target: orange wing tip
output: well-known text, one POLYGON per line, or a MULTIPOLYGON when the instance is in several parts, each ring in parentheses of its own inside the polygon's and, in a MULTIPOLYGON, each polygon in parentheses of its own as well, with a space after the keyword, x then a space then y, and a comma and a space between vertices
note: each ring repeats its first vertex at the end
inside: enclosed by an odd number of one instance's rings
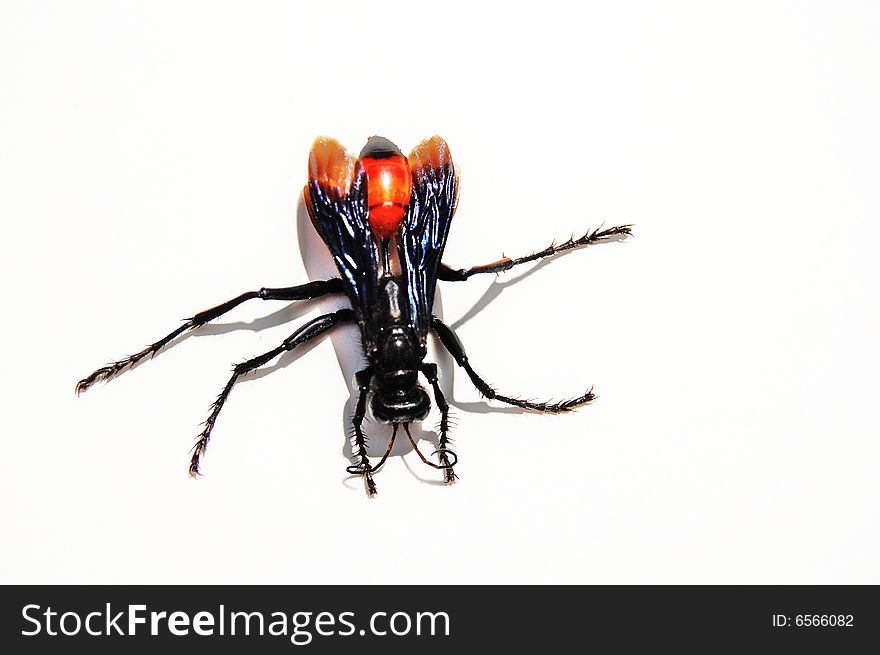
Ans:
POLYGON ((447 166, 451 161, 451 156, 448 145, 442 137, 436 135, 419 143, 411 152, 408 159, 412 169, 425 167, 432 168, 439 168, 447 166))
POLYGON ((309 157, 309 176, 311 180, 324 187, 336 188, 341 192, 347 192, 351 186, 355 174, 356 160, 353 156, 349 155, 343 146, 336 140, 330 137, 317 137, 314 142, 309 157))

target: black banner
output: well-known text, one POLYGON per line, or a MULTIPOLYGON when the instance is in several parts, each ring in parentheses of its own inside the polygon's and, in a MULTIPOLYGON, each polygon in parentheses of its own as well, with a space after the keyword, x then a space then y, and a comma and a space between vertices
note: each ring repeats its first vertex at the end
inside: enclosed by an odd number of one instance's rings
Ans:
POLYGON ((790 648, 846 649, 880 644, 880 598, 875 587, 763 587, 745 586, 723 587, 606 587, 326 586, 315 587, 13 586, 2 588, 0 647, 6 652, 66 652, 75 647, 90 653, 147 652, 193 652, 193 648, 216 647, 221 639, 250 652, 340 652, 344 647, 364 652, 450 653, 455 648, 490 646, 493 651, 513 647, 517 652, 551 648, 553 652, 572 652, 600 645, 624 648, 637 646, 674 647, 714 652, 719 646, 790 648))

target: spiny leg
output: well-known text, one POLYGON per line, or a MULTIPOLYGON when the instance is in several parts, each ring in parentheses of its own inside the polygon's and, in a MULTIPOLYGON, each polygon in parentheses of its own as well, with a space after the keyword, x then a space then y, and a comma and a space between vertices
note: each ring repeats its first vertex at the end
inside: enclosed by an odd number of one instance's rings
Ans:
POLYGON ((450 353, 458 365, 464 368, 472 382, 482 395, 489 399, 493 399, 529 410, 548 413, 559 413, 566 412, 586 404, 595 399, 592 389, 578 397, 556 403, 544 402, 534 402, 500 395, 474 371, 470 364, 462 344, 451 328, 435 317, 432 320, 432 327, 443 345, 450 353))
POLYGON ((446 281, 464 281, 473 275, 487 273, 500 273, 521 264, 526 263, 610 239, 617 236, 631 236, 632 225, 622 225, 603 230, 597 229, 587 233, 576 239, 572 238, 561 244, 553 244, 541 251, 525 256, 512 259, 505 257, 498 261, 489 264, 476 266, 466 269, 453 269, 441 263, 438 270, 438 279, 446 281))
POLYGON ((308 322, 283 341, 281 345, 263 354, 235 366, 231 377, 212 406, 210 414, 193 448, 193 452, 189 468, 189 473, 193 478, 200 474, 200 459, 206 449, 217 418, 233 387, 241 376, 265 364, 285 351, 289 351, 306 342, 322 334, 341 322, 353 321, 355 317, 353 311, 349 309, 343 309, 333 313, 320 316, 308 322))
POLYGON ((368 438, 363 434, 362 426, 366 413, 366 402, 369 391, 369 385, 374 373, 373 367, 369 366, 358 372, 355 376, 359 392, 358 402, 352 420, 354 435, 355 454, 360 460, 357 464, 347 467, 346 471, 352 475, 361 475, 364 479, 368 496, 372 497, 378 492, 372 476, 373 469, 369 461, 366 443, 368 438))
POLYGON ((444 482, 448 484, 453 483, 457 478, 453 468, 454 463, 450 464, 448 456, 451 453, 457 462, 457 455, 449 449, 449 406, 439 386, 437 371, 437 365, 433 363, 426 363, 420 368, 432 387, 436 403, 441 412, 440 433, 438 448, 433 454, 438 454, 441 467, 444 469, 444 482))
POLYGON ((246 301, 257 298, 265 300, 281 300, 285 301, 304 300, 320 296, 328 293, 343 292, 343 284, 341 279, 336 278, 328 280, 311 282, 293 287, 279 288, 262 288, 258 291, 250 291, 210 309, 198 313, 169 334, 135 354, 100 368, 78 382, 76 386, 76 393, 79 394, 87 390, 96 382, 109 380, 146 357, 152 357, 173 340, 185 332, 198 327, 221 316, 246 301))

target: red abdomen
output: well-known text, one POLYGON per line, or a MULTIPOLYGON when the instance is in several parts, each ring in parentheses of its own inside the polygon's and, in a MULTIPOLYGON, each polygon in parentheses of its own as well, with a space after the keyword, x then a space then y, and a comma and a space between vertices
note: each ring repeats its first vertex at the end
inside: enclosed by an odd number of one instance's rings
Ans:
POLYGON ((405 213, 405 209, 409 202, 412 188, 411 173, 407 159, 401 155, 377 158, 364 156, 361 160, 367 175, 367 195, 370 225, 380 239, 388 239, 399 229, 405 213))

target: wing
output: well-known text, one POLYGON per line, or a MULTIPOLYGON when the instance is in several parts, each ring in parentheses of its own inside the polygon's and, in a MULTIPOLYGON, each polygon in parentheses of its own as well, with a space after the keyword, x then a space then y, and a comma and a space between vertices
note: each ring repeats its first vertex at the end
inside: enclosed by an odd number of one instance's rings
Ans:
POLYGON ((408 158, 412 176, 412 194, 402 233, 401 246, 401 256, 408 284, 407 292, 412 320, 420 334, 427 334, 431 320, 438 270, 457 202, 458 176, 446 143, 441 137, 435 136, 420 143, 410 154, 408 158))
POLYGON ((367 181, 363 167, 335 140, 327 137, 319 137, 313 144, 309 159, 309 181, 304 190, 304 200, 312 223, 332 254, 346 288, 346 292, 360 321, 371 315, 377 300, 378 251, 368 222, 367 181))

